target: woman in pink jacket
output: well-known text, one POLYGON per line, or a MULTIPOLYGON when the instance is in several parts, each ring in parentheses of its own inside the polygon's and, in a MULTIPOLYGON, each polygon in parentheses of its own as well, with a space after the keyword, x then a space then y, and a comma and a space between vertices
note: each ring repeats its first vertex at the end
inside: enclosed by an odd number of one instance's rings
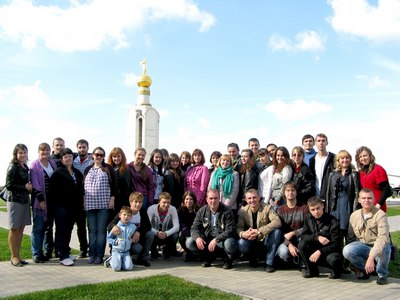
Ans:
POLYGON ((192 166, 188 168, 188 169, 185 175, 185 191, 190 191, 195 194, 198 201, 198 204, 200 207, 206 205, 205 197, 209 181, 210 175, 208 168, 204 166, 205 160, 203 152, 199 149, 195 149, 192 154, 191 160, 192 166))

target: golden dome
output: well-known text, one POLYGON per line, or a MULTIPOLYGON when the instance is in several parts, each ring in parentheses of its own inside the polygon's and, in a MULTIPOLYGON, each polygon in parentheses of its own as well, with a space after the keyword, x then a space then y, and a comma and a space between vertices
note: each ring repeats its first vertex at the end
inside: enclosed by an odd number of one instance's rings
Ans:
POLYGON ((144 87, 149 88, 151 86, 152 82, 151 77, 147 75, 144 74, 138 77, 140 78, 137 79, 137 83, 138 87, 144 87))

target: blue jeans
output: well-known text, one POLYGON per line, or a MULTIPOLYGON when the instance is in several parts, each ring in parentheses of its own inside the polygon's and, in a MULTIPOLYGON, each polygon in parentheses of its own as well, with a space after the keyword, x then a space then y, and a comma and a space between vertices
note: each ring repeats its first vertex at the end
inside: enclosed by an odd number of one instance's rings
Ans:
POLYGON ((112 251, 112 253, 110 261, 110 265, 111 267, 114 271, 127 270, 127 271, 132 270, 134 266, 130 255, 129 251, 124 252, 112 251))
POLYGON ((267 253, 265 259, 266 264, 273 266, 277 248, 281 240, 281 233, 280 229, 275 229, 268 234, 262 242, 257 240, 253 240, 239 239, 238 245, 240 253, 247 255, 249 254, 254 257, 257 253, 257 247, 264 246, 267 253))
POLYGON ((44 237, 45 231, 45 223, 43 215, 41 210, 37 209, 32 209, 34 210, 33 215, 33 223, 31 237, 31 247, 32 255, 37 257, 38 256, 43 256, 44 237))
POLYGON ((95 257, 103 258, 104 256, 106 241, 108 213, 108 209, 96 209, 92 210, 87 210, 87 219, 89 234, 89 257, 95 257))
MULTIPOLYGON (((229 238, 224 241, 220 242, 217 243, 217 248, 222 250, 223 249, 228 259, 232 260, 237 250, 237 243, 235 239, 233 238, 229 238)), ((186 247, 193 252, 198 254, 202 251, 197 248, 196 241, 191 237, 189 237, 186 241, 186 247)), ((216 254, 214 253, 210 253, 208 250, 208 245, 212 238, 208 240, 206 240, 207 244, 205 246, 204 253, 206 253, 206 259, 210 262, 212 262, 215 258, 216 254)))
MULTIPOLYGON (((347 245, 343 248, 343 256, 352 264, 357 268, 365 272, 365 264, 369 255, 370 251, 372 247, 359 241, 355 241, 347 245)), ((383 277, 388 275, 389 271, 388 270, 388 266, 390 259, 391 249, 390 244, 386 244, 382 252, 379 256, 375 257, 376 265, 376 271, 379 277, 383 277)))

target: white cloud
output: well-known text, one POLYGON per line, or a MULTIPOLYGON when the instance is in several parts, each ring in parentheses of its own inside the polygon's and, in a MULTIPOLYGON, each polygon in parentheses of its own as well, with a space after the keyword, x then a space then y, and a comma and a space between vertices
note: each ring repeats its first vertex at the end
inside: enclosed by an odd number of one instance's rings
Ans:
POLYGON ((4 105, 10 102, 14 107, 22 109, 31 109, 42 110, 50 106, 50 101, 48 96, 40 87, 41 83, 38 79, 34 84, 30 85, 18 85, 13 87, 7 88, 0 88, 0 102, 4 102, 4 105))
POLYGON ((266 111, 274 115, 277 119, 282 120, 298 121, 303 120, 308 120, 312 117, 324 113, 329 113, 332 109, 330 105, 324 103, 320 103, 314 100, 314 101, 307 102, 302 99, 297 99, 291 103, 280 100, 276 100, 268 103, 264 107, 266 111))
POLYGON ((205 118, 198 118, 197 121, 198 125, 203 128, 209 128, 210 124, 209 120, 205 118))
POLYGON ((389 84, 388 82, 382 79, 378 76, 377 75, 373 76, 361 75, 356 75, 355 78, 360 81, 365 82, 367 83, 369 88, 372 89, 388 86, 389 84))
POLYGON ((277 34, 271 36, 268 42, 269 47, 274 51, 300 52, 317 52, 325 50, 325 38, 316 32, 311 30, 307 31, 303 31, 296 34, 293 41, 287 38, 277 34))
POLYGON ((123 74, 123 84, 126 86, 131 87, 136 85, 137 84, 137 80, 139 77, 139 75, 133 73, 123 74))
POLYGON ((377 65, 380 66, 392 71, 400 73, 400 63, 386 58, 378 58, 380 59, 377 59, 373 62, 377 65))
POLYGON ((334 12, 334 15, 328 19, 334 30, 338 32, 355 36, 359 36, 376 42, 393 40, 400 41, 400 1, 396 0, 378 0, 376 5, 369 4, 367 0, 331 0, 327 2, 331 5, 334 12))
POLYGON ((158 113, 159 111, 160 118, 164 119, 169 117, 170 115, 169 111, 166 109, 157 109, 158 113))
MULTIPOLYGON (((153 0, 143 1, 121 0, 108 1, 104 0, 95 0, 83 2, 71 1, 69 7, 63 8, 53 5, 35 5, 32 0, 11 0, 9 4, 0 6, 0 38, 20 42, 24 48, 29 49, 36 48, 37 44, 43 42, 46 47, 54 51, 68 52, 77 51, 90 51, 97 50, 110 42, 116 49, 130 47, 126 34, 141 29, 147 22, 167 19, 187 21, 193 23, 200 23, 199 31, 204 32, 215 24, 215 17, 207 12, 201 10, 189 0, 153 0)), ((149 43, 148 37, 145 43, 149 43)))

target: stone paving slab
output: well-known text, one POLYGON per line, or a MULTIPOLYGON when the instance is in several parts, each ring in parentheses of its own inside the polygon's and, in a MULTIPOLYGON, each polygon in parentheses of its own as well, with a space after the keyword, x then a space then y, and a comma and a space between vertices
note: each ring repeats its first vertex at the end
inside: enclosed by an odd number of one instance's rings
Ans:
POLYGON ((105 282, 164 274, 168 274, 206 286, 237 294, 246 299, 351 299, 400 299, 400 280, 389 278, 389 285, 379 286, 375 284, 375 277, 371 277, 371 280, 361 281, 354 279, 353 275, 344 275, 342 279, 332 280, 327 278, 330 273, 321 273, 319 278, 304 279, 298 270, 279 270, 274 273, 266 273, 262 267, 255 269, 249 267, 247 263, 241 262, 235 264, 235 268, 231 270, 222 270, 222 261, 217 261, 215 266, 208 268, 202 268, 198 262, 184 263, 182 258, 176 258, 172 261, 165 261, 161 259, 152 263, 151 267, 147 268, 136 265, 133 271, 125 272, 115 272, 101 265, 87 265, 87 259, 78 259, 73 267, 66 267, 59 265, 57 258, 43 264, 36 264, 32 262, 28 265, 20 268, 13 267, 9 262, 0 262, 0 297, 2 297, 30 292, 74 286, 82 284, 105 282))
MULTIPOLYGON (((279 270, 274 273, 266 273, 262 267, 255 269, 248 267, 248 263, 236 262, 233 270, 223 270, 221 261, 217 261, 216 265, 209 268, 202 268, 198 262, 184 263, 182 258, 176 258, 172 261, 165 261, 161 259, 152 263, 151 267, 147 268, 140 266, 135 266, 134 270, 129 272, 115 272, 100 265, 87 265, 87 259, 77 259, 75 266, 69 267, 60 266, 57 258, 43 264, 35 264, 31 260, 29 265, 19 268, 14 267, 8 262, 0 262, 0 298, 12 295, 21 294, 30 292, 74 286, 82 284, 105 282, 164 274, 168 274, 206 286, 237 294, 246 299, 322 299, 400 299, 400 280, 391 278, 386 286, 378 286, 375 282, 376 277, 363 281, 356 280, 353 275, 343 275, 341 279, 331 280, 327 278, 330 273, 321 273, 319 278, 304 279, 298 270, 279 270)), ((400 230, 400 217, 390 217, 388 221, 392 223, 391 231, 400 230)), ((7 227, 7 218, 6 213, 0 212, 0 227, 7 227)), ((71 244, 72 248, 78 248, 75 229, 71 244)), ((25 230, 26 235, 30 233, 30 225, 25 230)))

